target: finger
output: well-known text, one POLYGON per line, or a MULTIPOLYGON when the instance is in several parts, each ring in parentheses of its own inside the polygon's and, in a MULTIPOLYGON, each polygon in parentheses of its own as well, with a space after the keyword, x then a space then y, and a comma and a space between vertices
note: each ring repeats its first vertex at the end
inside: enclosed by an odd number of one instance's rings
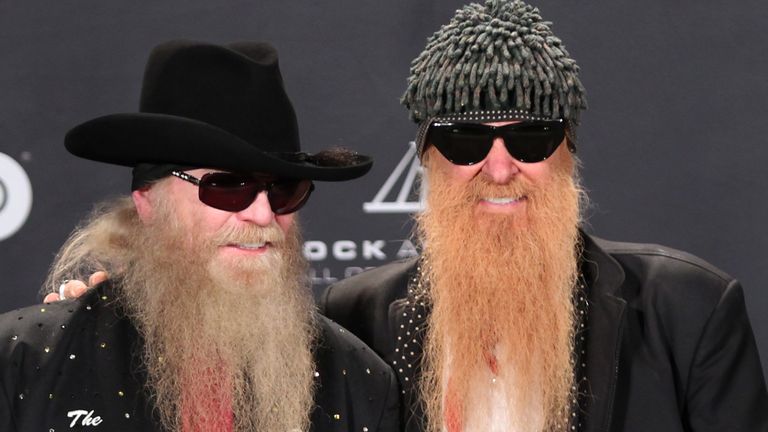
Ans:
POLYGON ((59 295, 56 293, 48 293, 50 294, 46 295, 43 302, 46 303, 51 303, 55 302, 59 300, 59 295))
POLYGON ((65 298, 77 298, 84 294, 89 288, 81 281, 77 280, 71 280, 66 283, 63 291, 65 298))
POLYGON ((107 280, 108 278, 108 273, 104 271, 97 271, 90 276, 88 282, 88 286, 90 287, 94 287, 94 286, 107 280))

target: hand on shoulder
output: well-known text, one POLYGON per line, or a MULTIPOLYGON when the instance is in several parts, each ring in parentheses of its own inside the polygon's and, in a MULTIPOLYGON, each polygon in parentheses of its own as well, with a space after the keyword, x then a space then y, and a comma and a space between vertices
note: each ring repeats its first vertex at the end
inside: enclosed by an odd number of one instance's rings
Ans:
POLYGON ((107 280, 108 278, 108 273, 104 271, 97 271, 89 277, 87 286, 83 281, 77 280, 70 280, 63 283, 60 287, 58 293, 49 293, 44 299, 44 303, 50 303, 66 299, 78 298, 87 292, 87 290, 107 280))

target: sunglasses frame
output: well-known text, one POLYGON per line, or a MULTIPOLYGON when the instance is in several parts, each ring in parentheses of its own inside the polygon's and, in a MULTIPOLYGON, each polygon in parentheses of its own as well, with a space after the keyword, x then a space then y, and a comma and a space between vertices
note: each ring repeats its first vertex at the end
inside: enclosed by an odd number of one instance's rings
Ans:
POLYGON ((508 153, 516 160, 523 163, 537 163, 542 162, 549 158, 565 140, 569 151, 574 154, 576 149, 568 135, 568 122, 562 119, 537 119, 517 122, 501 126, 496 126, 470 121, 434 121, 427 128, 424 139, 426 143, 433 146, 452 164, 462 166, 470 166, 478 163, 486 158, 497 138, 502 138, 508 153), (477 157, 465 160, 450 154, 450 150, 442 143, 435 143, 432 139, 433 128, 451 127, 452 126, 459 126, 479 131, 475 140, 486 139, 481 145, 485 147, 485 151, 478 152, 477 157), (514 146, 520 142, 513 139, 506 139, 505 134, 513 130, 533 126, 531 125, 552 126, 558 128, 552 132, 560 135, 548 153, 543 153, 543 157, 526 160, 521 156, 519 147, 514 146))
POLYGON ((173 170, 170 175, 198 186, 199 190, 198 197, 203 204, 216 209, 231 212, 238 212, 246 209, 253 203, 258 196, 260 192, 265 191, 267 194, 272 212, 278 215, 286 215, 297 211, 305 205, 314 189, 314 183, 309 180, 287 180, 259 181, 254 197, 245 207, 238 209, 231 209, 218 207, 206 202, 201 199, 201 193, 205 185, 200 186, 204 181, 205 177, 212 174, 227 174, 257 180, 257 176, 250 175, 245 175, 223 172, 206 173, 201 178, 197 178, 185 172, 173 170), (294 205, 286 210, 275 209, 273 200, 271 195, 274 186, 280 183, 309 181, 309 186, 303 198, 294 205))

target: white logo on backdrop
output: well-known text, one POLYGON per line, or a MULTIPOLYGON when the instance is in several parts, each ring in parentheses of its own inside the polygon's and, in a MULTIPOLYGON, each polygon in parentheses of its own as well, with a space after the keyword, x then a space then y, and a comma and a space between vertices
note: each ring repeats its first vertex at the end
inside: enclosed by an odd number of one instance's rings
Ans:
POLYGON ((363 210, 367 213, 411 213, 421 211, 424 207, 424 200, 425 196, 423 183, 416 180, 422 175, 423 171, 416 153, 416 147, 415 142, 411 141, 405 154, 372 200, 363 204, 363 210), (393 200, 385 201, 391 195, 393 190, 400 183, 400 188, 393 200), (413 190, 419 188, 418 192, 413 190), (412 199, 415 194, 416 198, 412 199))
POLYGON ((32 204, 32 188, 28 177, 25 171, 21 165, 8 155, 0 153, 0 241, 7 239, 17 232, 25 223, 29 215, 32 204))

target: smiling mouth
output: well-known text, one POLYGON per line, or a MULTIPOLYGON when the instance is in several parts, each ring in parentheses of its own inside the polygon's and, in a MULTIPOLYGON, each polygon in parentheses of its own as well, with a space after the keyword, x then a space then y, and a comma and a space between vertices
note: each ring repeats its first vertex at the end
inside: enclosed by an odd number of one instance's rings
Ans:
POLYGON ((480 201, 494 205, 506 205, 516 203, 524 200, 527 198, 524 196, 519 196, 517 197, 497 197, 493 198, 489 197, 483 198, 480 201))

